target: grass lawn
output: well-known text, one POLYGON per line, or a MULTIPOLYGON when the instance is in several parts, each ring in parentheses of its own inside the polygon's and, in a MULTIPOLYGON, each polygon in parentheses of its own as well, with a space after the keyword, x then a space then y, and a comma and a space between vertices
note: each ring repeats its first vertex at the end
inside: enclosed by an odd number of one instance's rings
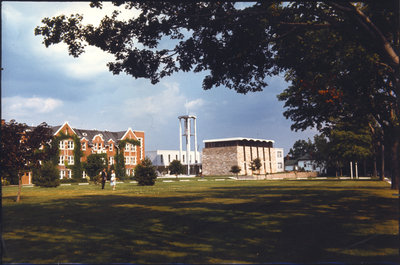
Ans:
POLYGON ((398 199, 387 183, 376 181, 341 181, 337 180, 315 181, 216 181, 211 179, 201 182, 194 179, 190 181, 163 182, 159 180, 153 187, 142 187, 127 183, 117 185, 117 191, 112 191, 108 184, 104 191, 97 185, 79 186, 75 185, 52 188, 24 187, 22 191, 22 200, 18 204, 14 202, 18 187, 3 187, 3 235, 7 250, 2 262, 9 263, 193 263, 208 263, 317 262, 398 262, 398 199))

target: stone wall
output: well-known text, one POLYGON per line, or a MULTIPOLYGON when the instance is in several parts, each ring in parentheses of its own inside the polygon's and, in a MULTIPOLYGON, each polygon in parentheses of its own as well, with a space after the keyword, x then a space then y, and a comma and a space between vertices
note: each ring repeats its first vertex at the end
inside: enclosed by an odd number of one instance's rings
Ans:
POLYGON ((318 172, 296 172, 292 171, 294 172, 290 172, 275 174, 260 175, 248 176, 238 176, 238 180, 272 180, 277 179, 275 180, 282 179, 292 179, 313 178, 318 177, 318 172))
POLYGON ((292 172, 288 172, 276 174, 268 175, 267 174, 266 179, 274 179, 279 178, 288 179, 307 178, 314 178, 318 176, 318 172, 298 172, 294 171, 292 172))
POLYGON ((238 159, 237 155, 239 147, 235 146, 231 146, 229 147, 223 147, 205 148, 203 149, 202 164, 202 171, 204 175, 232 175, 230 171, 232 166, 236 165, 243 166, 238 163, 238 159))

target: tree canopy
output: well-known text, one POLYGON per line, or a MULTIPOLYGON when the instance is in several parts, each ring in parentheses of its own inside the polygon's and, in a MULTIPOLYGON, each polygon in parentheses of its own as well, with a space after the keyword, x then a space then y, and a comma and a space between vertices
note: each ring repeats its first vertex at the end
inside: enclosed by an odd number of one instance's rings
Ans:
POLYGON ((1 163, 0 171, 2 177, 11 178, 18 178, 19 187, 16 201, 19 202, 20 198, 22 183, 22 176, 36 168, 40 168, 40 161, 45 160, 47 154, 43 151, 45 146, 49 143, 52 138, 52 130, 45 122, 35 127, 29 127, 28 125, 11 120, 10 122, 1 123, 0 154, 0 165, 1 163))
POLYGON ((312 156, 314 154, 315 150, 314 144, 312 143, 310 139, 307 140, 309 141, 301 140, 297 140, 293 145, 293 147, 289 150, 288 155, 289 155, 291 159, 297 159, 301 157, 301 156, 308 155, 312 156))
MULTIPOLYGON (((60 16, 42 19, 43 25, 35 28, 35 35, 43 35, 43 43, 47 46, 63 42, 67 44, 69 53, 75 57, 83 53, 86 45, 95 46, 113 55, 115 60, 107 64, 113 74, 125 73, 136 78, 148 78, 154 84, 164 77, 179 71, 206 72, 202 85, 204 90, 223 85, 240 93, 260 91, 267 86, 266 77, 284 72, 291 85, 278 97, 285 102, 286 111, 284 115, 294 121, 292 129, 301 130, 310 127, 322 128, 338 118, 371 114, 380 125, 391 143, 393 182, 397 185, 400 174, 399 156, 400 136, 400 67, 399 58, 400 44, 399 1, 394 0, 374 2, 327 1, 319 2, 309 1, 293 2, 263 1, 250 3, 220 2, 135 2, 115 1, 114 5, 124 5, 127 10, 140 10, 139 15, 127 20, 120 19, 116 10, 111 16, 104 17, 98 26, 82 24, 83 15, 60 16)), ((101 2, 92 2, 92 8, 102 8, 101 2)))

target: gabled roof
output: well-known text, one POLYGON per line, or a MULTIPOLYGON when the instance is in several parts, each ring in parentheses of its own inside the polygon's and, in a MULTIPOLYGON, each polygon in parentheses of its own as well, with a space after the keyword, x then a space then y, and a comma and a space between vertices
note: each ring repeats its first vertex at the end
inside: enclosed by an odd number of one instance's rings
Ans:
POLYGON ((128 130, 115 132, 95 130, 82 129, 72 128, 66 121, 63 125, 53 126, 51 126, 51 127, 53 131, 54 135, 56 134, 67 124, 80 139, 86 138, 91 144, 96 135, 102 135, 102 137, 105 142, 109 142, 111 140, 115 142, 116 143, 128 134, 130 130, 136 138, 135 132, 130 127, 128 130))
POLYGON ((76 132, 78 137, 81 138, 85 138, 89 140, 89 142, 92 142, 95 136, 101 134, 103 137, 104 141, 108 142, 110 140, 114 140, 112 141, 116 142, 122 138, 122 137, 125 133, 124 131, 120 132, 101 131, 97 130, 76 129, 75 129, 75 133, 76 132))
POLYGON ((75 130, 67 123, 69 122, 64 122, 64 124, 60 126, 55 126, 58 128, 54 133, 54 135, 57 135, 61 129, 65 127, 66 126, 68 126, 72 131, 72 132, 76 134, 75 130))
POLYGON ((136 135, 132 129, 131 128, 127 128, 129 129, 123 134, 124 135, 120 138, 123 139, 128 135, 129 131, 131 131, 135 138, 138 139, 136 135))
POLYGON ((312 155, 307 154, 305 155, 304 155, 298 158, 297 161, 304 160, 313 160, 311 156, 312 155))

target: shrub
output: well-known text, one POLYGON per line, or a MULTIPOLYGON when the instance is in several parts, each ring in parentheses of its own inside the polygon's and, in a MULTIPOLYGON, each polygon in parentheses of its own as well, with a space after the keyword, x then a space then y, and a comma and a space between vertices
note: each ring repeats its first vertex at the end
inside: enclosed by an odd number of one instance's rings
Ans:
POLYGON ((237 177, 238 173, 240 173, 241 169, 238 165, 234 165, 233 167, 232 165, 230 172, 236 175, 237 177))
POLYGON ((145 186, 150 186, 154 185, 157 177, 156 169, 153 165, 150 159, 146 157, 140 164, 136 166, 135 171, 135 175, 134 179, 138 182, 138 185, 145 186))
POLYGON ((185 168, 181 163, 179 160, 173 160, 168 167, 170 174, 176 175, 176 178, 179 175, 184 173, 185 169, 185 168))
POLYGON ((33 183, 38 186, 43 187, 56 187, 60 185, 59 172, 59 171, 56 165, 55 165, 50 161, 45 161, 38 173, 38 175, 34 178, 33 183))
POLYGON ((10 184, 10 182, 6 179, 2 177, 1 180, 2 187, 3 186, 11 185, 10 184))
POLYGON ((89 181, 85 178, 76 179, 74 178, 70 178, 68 179, 64 178, 60 180, 60 183, 86 183, 89 181))

